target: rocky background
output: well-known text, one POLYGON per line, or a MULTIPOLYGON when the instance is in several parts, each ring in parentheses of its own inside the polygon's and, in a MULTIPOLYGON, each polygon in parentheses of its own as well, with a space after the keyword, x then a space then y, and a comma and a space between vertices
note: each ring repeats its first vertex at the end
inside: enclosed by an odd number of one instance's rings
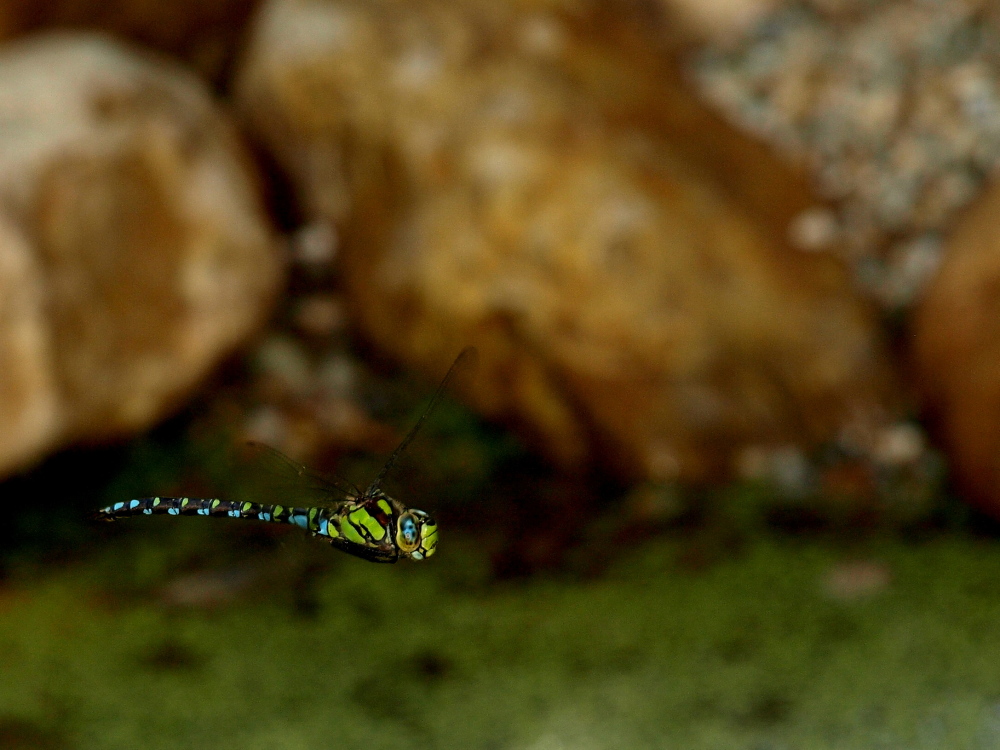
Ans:
POLYGON ((364 395, 367 364, 395 363, 434 382, 465 345, 480 350, 475 373, 456 382, 457 395, 484 419, 512 431, 554 471, 568 477, 607 476, 627 487, 762 479, 777 494, 857 508, 919 512, 942 477, 940 450, 964 499, 1000 515, 1000 353, 998 324, 1000 248, 990 177, 1000 154, 1000 18, 986 2, 591 0, 282 0, 156 4, 121 0, 97 7, 69 0, 41 5, 24 0, 0 10, 0 15, 0 449, 0 473, 11 475, 70 445, 93 445, 143 433, 199 395, 243 437, 263 440, 304 461, 345 450, 391 450, 396 433, 372 417, 364 395), (219 390, 221 368, 235 353, 243 376, 219 390))
POLYGON ((495 750, 1000 748, 1000 461, 1000 243, 994 175, 1000 147, 1000 12, 982 0, 179 0, 9 0, 0 6, 0 682, 0 749, 242 748, 495 750), (304 476, 244 447, 252 439, 363 485, 377 472, 464 347, 478 348, 387 480, 386 490, 441 522, 441 552, 430 562, 382 566, 339 553, 289 526, 191 518, 89 523, 91 509, 153 493, 301 504, 304 476))

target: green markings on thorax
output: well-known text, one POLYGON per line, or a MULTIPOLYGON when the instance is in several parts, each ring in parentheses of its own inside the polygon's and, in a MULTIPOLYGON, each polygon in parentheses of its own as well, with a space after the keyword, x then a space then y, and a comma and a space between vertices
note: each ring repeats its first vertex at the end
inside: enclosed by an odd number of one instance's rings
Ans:
POLYGON ((352 522, 346 514, 339 519, 340 530, 343 536, 349 541, 359 544, 365 544, 366 540, 352 522))
MULTIPOLYGON (((336 521, 331 521, 330 527, 332 531, 335 522, 339 526, 341 534, 349 541, 359 544, 368 544, 372 542, 381 542, 386 538, 388 530, 386 525, 381 522, 364 507, 357 507, 342 513, 336 521)), ((388 514, 391 509, 385 501, 380 500, 377 505, 388 514)))
POLYGON ((364 527, 374 541, 381 541, 385 535, 385 529, 365 508, 361 508, 350 513, 349 517, 352 523, 364 527))

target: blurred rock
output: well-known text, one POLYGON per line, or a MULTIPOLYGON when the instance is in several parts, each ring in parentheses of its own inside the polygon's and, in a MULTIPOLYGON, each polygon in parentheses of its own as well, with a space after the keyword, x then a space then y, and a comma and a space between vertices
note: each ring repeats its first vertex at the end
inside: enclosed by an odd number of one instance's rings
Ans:
POLYGON ((303 334, 319 339, 329 340, 332 335, 342 332, 346 323, 342 300, 334 294, 315 294, 304 296, 298 300, 294 314, 294 321, 296 329, 303 334))
POLYGON ((221 358, 260 323, 280 282, 280 263, 252 171, 235 132, 198 81, 174 67, 151 61, 99 37, 52 35, 10 44, 0 54, 0 302, 0 472, 18 466, 71 441, 96 441, 145 429, 178 405, 221 358))
POLYGON ((158 602, 161 606, 169 608, 183 608, 210 609, 229 605, 259 589, 263 573, 259 566, 244 565, 214 570, 210 570, 178 576, 163 586, 159 593, 158 602))
POLYGON ((57 429, 59 410, 53 344, 45 314, 45 286, 41 270, 27 239, 7 215, 0 214, 0 374, 0 471, 40 454, 50 442, 57 429))
POLYGON ((833 247, 838 238, 839 228, 836 214, 829 209, 822 206, 805 210, 792 220, 789 226, 789 239, 792 245, 803 251, 812 252, 827 250, 833 247))
POLYGON ((780 4, 780 0, 659 0, 671 19, 680 24, 685 34, 695 39, 717 43, 726 43, 736 39, 780 4))
POLYGON ((912 423, 904 422, 886 428, 880 436, 875 446, 874 459, 887 466, 899 466, 913 463, 921 458, 926 448, 924 434, 921 428, 912 423))
POLYGON ((246 118, 291 176, 309 221, 334 221, 351 316, 379 347, 438 376, 465 343, 480 347, 480 366, 466 394, 486 415, 507 420, 564 467, 581 467, 598 456, 625 477, 706 478, 728 468, 742 444, 820 443, 856 422, 875 435, 887 411, 887 375, 875 325, 834 259, 790 247, 788 221, 816 204, 803 181, 760 147, 726 127, 685 91, 675 65, 630 5, 546 2, 326 2, 274 0, 259 18, 236 89, 246 118))
POLYGON ((330 268, 335 260, 337 251, 337 237, 333 226, 328 222, 316 222, 299 228, 290 238, 290 248, 293 260, 299 265, 312 270, 326 270, 330 268))
POLYGON ((258 4, 256 0, 172 0, 168 2, 151 2, 147 0, 104 0, 98 3, 85 0, 5 0, 0 6, 0 40, 7 40, 29 33, 52 28, 104 31, 180 58, 206 78, 220 85, 227 74, 249 18, 258 4))
POLYGON ((832 567, 825 575, 822 584, 823 591, 829 598, 845 602, 861 601, 875 596, 883 592, 891 585, 893 578, 891 569, 881 562, 859 560, 850 562, 842 562, 832 567))
POLYGON ((949 454, 953 476, 965 493, 991 514, 1000 517, 1000 293, 1000 226, 996 223, 1000 205, 1000 188, 994 186, 964 215, 947 242, 940 268, 917 310, 913 320, 915 363, 925 402, 949 454))

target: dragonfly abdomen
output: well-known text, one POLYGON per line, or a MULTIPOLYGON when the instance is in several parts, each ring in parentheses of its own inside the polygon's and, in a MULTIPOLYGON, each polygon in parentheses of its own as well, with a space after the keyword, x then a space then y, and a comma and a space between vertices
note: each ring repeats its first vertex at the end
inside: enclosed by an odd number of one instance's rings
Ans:
POLYGON ((172 497, 151 497, 116 503, 96 511, 94 515, 95 519, 110 521, 131 516, 159 514, 240 518, 295 525, 353 555, 376 562, 395 562, 399 556, 398 550, 391 542, 387 526, 383 526, 367 511, 352 504, 340 510, 312 507, 307 508, 246 502, 233 502, 219 499, 172 497))
POLYGON ((319 533, 326 525, 326 510, 321 508, 304 508, 248 502, 234 502, 211 498, 161 497, 151 497, 116 503, 99 510, 93 515, 99 520, 112 521, 116 519, 138 515, 164 514, 173 515, 192 515, 240 518, 290 524, 319 533))

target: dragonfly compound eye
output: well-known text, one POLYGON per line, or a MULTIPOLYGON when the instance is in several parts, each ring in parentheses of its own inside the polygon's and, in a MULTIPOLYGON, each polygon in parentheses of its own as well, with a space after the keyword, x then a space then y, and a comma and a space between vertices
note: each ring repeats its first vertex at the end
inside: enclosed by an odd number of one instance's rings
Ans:
POLYGON ((416 521, 411 515, 407 514, 401 519, 400 524, 401 543, 408 547, 412 548, 416 546, 416 542, 419 536, 416 521))
POLYGON ((400 516, 397 525, 396 542, 401 551, 412 559, 419 560, 432 555, 437 541, 437 527, 435 522, 424 512, 417 510, 410 510, 400 516))

